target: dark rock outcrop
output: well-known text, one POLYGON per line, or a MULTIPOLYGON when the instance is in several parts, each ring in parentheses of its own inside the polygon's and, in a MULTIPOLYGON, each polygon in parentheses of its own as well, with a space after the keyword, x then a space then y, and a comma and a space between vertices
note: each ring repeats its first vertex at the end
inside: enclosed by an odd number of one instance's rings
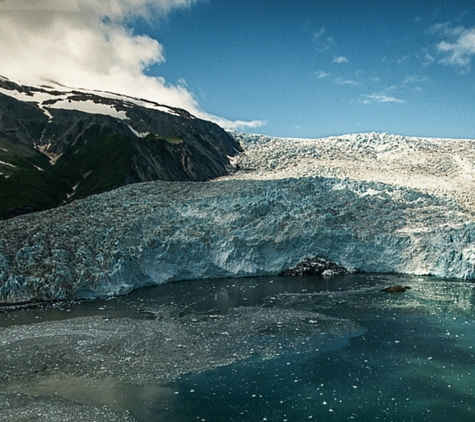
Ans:
POLYGON ((281 273, 281 275, 288 276, 319 276, 317 275, 329 276, 350 273, 345 268, 332 261, 327 260, 323 258, 317 257, 312 258, 308 258, 304 260, 299 263, 294 267, 287 270, 281 273))
POLYGON ((401 293, 405 292, 409 289, 411 289, 411 287, 407 286, 396 285, 394 286, 390 286, 384 289, 382 289, 382 292, 391 293, 401 293))

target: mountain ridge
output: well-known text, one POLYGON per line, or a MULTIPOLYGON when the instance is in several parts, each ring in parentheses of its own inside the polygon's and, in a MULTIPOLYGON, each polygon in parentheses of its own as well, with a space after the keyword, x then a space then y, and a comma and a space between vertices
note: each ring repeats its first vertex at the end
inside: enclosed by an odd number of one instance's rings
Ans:
POLYGON ((229 159, 240 151, 240 145, 221 128, 213 123, 196 118, 186 111, 150 101, 107 92, 72 89, 60 86, 27 87, 0 76, 0 217, 7 218, 27 212, 53 208, 67 202, 133 183, 157 180, 180 181, 204 181, 227 174, 233 169, 229 159))

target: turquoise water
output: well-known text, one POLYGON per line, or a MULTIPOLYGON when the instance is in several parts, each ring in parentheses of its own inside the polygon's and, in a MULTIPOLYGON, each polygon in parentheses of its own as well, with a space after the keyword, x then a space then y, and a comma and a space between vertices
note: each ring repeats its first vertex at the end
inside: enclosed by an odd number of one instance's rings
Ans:
MULTIPOLYGON (((127 403, 117 406, 122 411, 125 407, 137 421, 346 421, 475 421, 475 308, 475 283, 416 277, 365 275, 353 275, 327 279, 317 278, 298 279, 285 277, 183 282, 138 291, 126 297, 104 302, 86 302, 66 309, 22 311, 1 316, 3 326, 28 325, 39 321, 50 321, 94 315, 128 318, 145 315, 153 309, 170 304, 186 310, 187 321, 227 314, 229 325, 236 324, 246 333, 213 351, 216 355, 235 354, 245 348, 253 351, 227 364, 210 365, 208 369, 183 371, 173 379, 165 381, 128 382, 123 378, 109 388, 121 391, 127 403), (411 286, 405 293, 389 294, 381 292, 381 288, 395 284, 411 286), (243 318, 251 312, 249 320, 243 318)), ((87 400, 70 392, 68 400, 87 400)), ((156 362, 166 360, 168 356, 156 355, 156 362)), ((35 395, 51 393, 36 390, 35 395)))
POLYGON ((413 287, 405 293, 389 295, 376 290, 360 288, 372 281, 358 277, 354 282, 335 291, 301 297, 300 307, 321 312, 336 318, 348 319, 357 323, 360 329, 328 344, 316 336, 306 341, 314 342, 313 351, 297 349, 270 360, 250 359, 198 375, 189 374, 172 384, 178 397, 170 411, 170 420, 183 421, 199 420, 214 421, 302 421, 307 420, 330 421, 358 420, 369 421, 473 421, 475 417, 474 294, 474 284, 430 279, 387 278, 386 282, 405 282, 413 287))

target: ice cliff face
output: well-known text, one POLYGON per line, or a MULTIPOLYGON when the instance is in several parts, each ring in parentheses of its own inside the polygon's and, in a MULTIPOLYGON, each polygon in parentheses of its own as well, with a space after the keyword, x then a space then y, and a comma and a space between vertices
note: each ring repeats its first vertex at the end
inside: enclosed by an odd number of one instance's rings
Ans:
POLYGON ((393 272, 436 275, 442 277, 475 278, 475 221, 473 211, 473 177, 475 158, 475 141, 408 138, 384 134, 363 134, 312 140, 283 139, 232 133, 245 149, 235 162, 237 170, 234 175, 208 182, 152 182, 128 186, 48 211, 19 217, 0 223, 0 300, 4 302, 103 296, 126 293, 137 287, 183 279, 277 274, 308 257, 318 256, 334 261, 351 270, 370 272, 393 272))

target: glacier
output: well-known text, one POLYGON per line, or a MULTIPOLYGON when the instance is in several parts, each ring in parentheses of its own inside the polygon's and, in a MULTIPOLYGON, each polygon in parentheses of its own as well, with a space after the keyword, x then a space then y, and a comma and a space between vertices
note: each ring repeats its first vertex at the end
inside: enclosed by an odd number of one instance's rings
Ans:
POLYGON ((232 159, 235 170, 232 174, 207 182, 150 182, 127 186, 44 212, 21 216, 0 222, 0 302, 7 303, 78 298, 94 298, 125 294, 138 287, 181 280, 278 274, 309 257, 321 257, 335 262, 351 271, 413 274, 465 279, 475 279, 475 227, 474 208, 475 140, 419 138, 379 133, 354 134, 316 139, 293 139, 229 132, 243 147, 244 152, 232 159))

